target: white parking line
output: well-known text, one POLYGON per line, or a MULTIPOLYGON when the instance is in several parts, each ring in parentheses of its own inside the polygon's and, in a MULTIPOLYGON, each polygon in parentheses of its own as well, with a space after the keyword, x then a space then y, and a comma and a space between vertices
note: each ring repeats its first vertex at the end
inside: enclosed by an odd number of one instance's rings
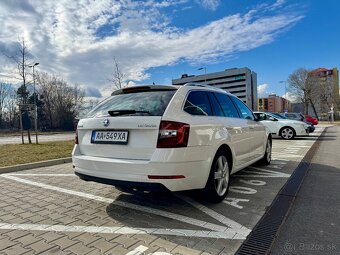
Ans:
POLYGON ((9 175, 14 176, 45 176, 60 177, 66 177, 71 176, 78 177, 74 174, 22 174, 12 173, 9 175))
POLYGON ((139 255, 143 254, 147 249, 148 251, 148 247, 141 245, 135 248, 135 249, 131 251, 124 255, 139 255))
POLYGON ((111 199, 102 197, 82 192, 75 191, 57 187, 46 184, 36 182, 28 180, 13 176, 10 174, 2 174, 0 177, 1 177, 19 182, 26 184, 33 185, 31 186, 36 186, 47 189, 61 192, 89 199, 95 200, 100 202, 109 203, 109 204, 113 202, 115 200, 111 199))
MULTIPOLYGON (((220 232, 225 234, 224 238, 231 238, 244 239, 250 231, 244 227, 234 229, 200 220, 178 214, 173 213, 151 208, 133 204, 127 202, 119 201, 82 192, 75 191, 54 186, 33 181, 28 180, 13 176, 9 174, 2 174, 1 177, 12 180, 22 183, 31 185, 46 189, 52 190, 85 198, 94 200, 127 208, 141 211, 172 219, 200 227, 208 229, 213 231, 208 231, 210 236, 220 236, 220 232)), ((159 229, 155 229, 156 233, 163 233, 167 230, 159 229)), ((192 231, 187 232, 185 231, 187 235, 192 234, 192 231)), ((200 229, 194 232, 202 232, 200 229)), ((203 231, 204 235, 207 235, 205 231, 203 231)))
POLYGON ((171 229, 149 228, 132 228, 124 226, 125 227, 116 227, 94 226, 81 226, 59 225, 33 224, 22 224, 0 223, 0 230, 19 230, 42 231, 65 232, 92 233, 111 234, 153 234, 164 235, 193 237, 208 238, 218 238, 227 239, 242 240, 245 238, 242 236, 239 237, 235 231, 231 230, 226 232, 210 231, 197 230, 179 229, 171 229))
POLYGON ((180 198, 193 206, 197 209, 206 214, 210 216, 216 220, 229 227, 235 229, 241 229, 245 236, 246 237, 251 231, 252 230, 248 229, 240 224, 231 219, 224 216, 215 211, 214 211, 207 207, 199 203, 188 197, 185 197, 181 195, 176 195, 180 198))
POLYGON ((251 166, 247 168, 251 170, 247 170, 247 169, 241 171, 240 174, 235 174, 232 176, 237 177, 254 177, 273 178, 288 178, 292 175, 276 171, 265 169, 254 167, 251 166), (255 170, 257 171, 254 171, 255 170), (244 174, 245 173, 247 174, 244 174))

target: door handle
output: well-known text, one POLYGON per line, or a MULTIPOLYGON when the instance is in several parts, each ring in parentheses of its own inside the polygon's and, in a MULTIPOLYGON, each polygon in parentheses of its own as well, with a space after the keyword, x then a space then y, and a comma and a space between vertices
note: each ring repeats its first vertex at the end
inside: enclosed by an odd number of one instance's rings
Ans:
POLYGON ((250 129, 255 129, 255 126, 254 125, 250 125, 249 128, 250 129))

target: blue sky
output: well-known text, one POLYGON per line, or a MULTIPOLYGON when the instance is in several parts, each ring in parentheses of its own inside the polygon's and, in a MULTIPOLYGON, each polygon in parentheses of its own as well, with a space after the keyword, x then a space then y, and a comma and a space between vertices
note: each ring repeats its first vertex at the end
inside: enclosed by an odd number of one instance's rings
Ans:
MULTIPOLYGON (((173 77, 179 78, 182 73, 197 74, 201 74, 205 71, 196 70, 202 66, 207 67, 207 72, 213 72, 235 67, 248 67, 258 74, 258 85, 266 84, 262 93, 266 94, 268 93, 275 92, 280 95, 284 95, 284 83, 278 82, 286 79, 296 69, 302 67, 310 69, 321 67, 331 68, 340 66, 340 29, 338 24, 340 24, 340 3, 336 1, 322 1, 312 0, 308 1, 285 1, 284 5, 290 8, 298 8, 298 13, 304 16, 300 21, 277 36, 273 42, 267 44, 251 50, 237 53, 225 61, 221 60, 217 63, 205 63, 194 65, 187 63, 183 63, 170 67, 164 67, 156 68, 152 70, 153 75, 148 82, 154 81, 158 83, 168 82, 169 74, 173 77)), ((257 4, 263 3, 263 1, 221 1, 217 10, 205 10, 198 7, 191 9, 190 15, 194 15, 194 19, 197 23, 218 18, 224 15, 231 15, 238 12, 246 12, 248 9, 257 4), (204 19, 200 18, 203 13, 208 13, 204 19)), ((185 26, 191 26, 192 22, 186 20, 178 24, 185 26)))
MULTIPOLYGON (((297 68, 302 67, 313 69, 320 67, 339 67, 340 51, 339 17, 340 9, 338 1, 333 0, 311 0, 303 1, 281 0, 256 1, 252 0, 153 0, 138 1, 128 0, 73 1, 63 0, 47 0, 43 2, 36 0, 3 0, 0 7, 0 51, 10 51, 14 49, 18 38, 25 37, 35 61, 41 63, 36 70, 54 73, 64 77, 68 82, 81 84, 86 90, 89 96, 97 97, 109 95, 112 88, 108 80, 112 74, 114 56, 118 61, 129 85, 154 83, 161 84, 170 84, 172 78, 178 78, 182 73, 201 74, 205 71, 198 71, 198 67, 206 67, 208 73, 235 67, 248 67, 258 74, 258 84, 262 95, 271 92, 284 95, 284 85, 278 82, 285 79, 297 68)), ((15 67, 6 58, 0 57, 0 79, 16 76, 15 67)))

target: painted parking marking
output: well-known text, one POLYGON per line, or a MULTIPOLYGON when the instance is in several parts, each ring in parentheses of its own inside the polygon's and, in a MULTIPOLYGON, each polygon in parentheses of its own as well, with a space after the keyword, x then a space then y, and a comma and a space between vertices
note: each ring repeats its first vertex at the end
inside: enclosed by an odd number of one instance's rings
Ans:
MULTIPOLYGON (((23 183, 51 190, 82 197, 88 199, 90 199, 127 208, 141 211, 172 219, 200 227, 205 228, 211 231, 205 232, 200 230, 186 231, 181 231, 187 235, 193 235, 193 233, 202 233, 203 236, 208 237, 214 237, 230 239, 245 239, 248 234, 249 234, 250 230, 239 224, 229 219, 231 224, 231 222, 236 223, 237 228, 233 228, 225 226, 219 225, 196 219, 178 214, 173 213, 156 209, 133 204, 131 203, 120 201, 116 201, 112 199, 102 197, 93 195, 87 193, 75 191, 54 186, 24 179, 7 174, 3 174, 1 177, 23 183), (226 233, 223 235, 219 234, 221 233, 226 233)), ((155 234, 164 233, 165 229, 153 229, 155 234)))
POLYGON ((230 219, 219 213, 203 205, 188 197, 183 196, 181 195, 177 195, 177 197, 178 197, 190 204, 197 209, 206 214, 217 220, 223 224, 231 228, 236 229, 240 229, 244 230, 242 232, 246 237, 250 232, 252 230, 248 229, 235 221, 230 219))
POLYGON ((237 233, 231 229, 227 231, 222 232, 216 231, 192 230, 186 229, 172 229, 150 228, 133 228, 124 226, 124 227, 90 226, 82 226, 60 225, 33 224, 22 224, 0 223, 0 230, 19 230, 42 231, 65 232, 90 233, 113 234, 153 234, 162 235, 179 236, 188 237, 211 238, 231 239, 238 240, 243 240, 244 236, 237 233))
POLYGON ((251 201, 249 199, 245 199, 237 198, 228 197, 223 201, 222 202, 224 203, 237 208, 239 209, 243 209, 243 206, 239 205, 240 202, 247 202, 251 201))
POLYGON ((266 169, 255 167, 249 167, 245 170, 243 170, 238 174, 232 175, 235 177, 252 177, 271 178, 288 178, 292 175, 276 171, 266 169), (257 171, 252 171, 255 170, 257 171))
POLYGON ((230 192, 244 194, 253 194, 257 193, 257 190, 256 190, 252 188, 241 186, 230 186, 229 189, 230 192))
POLYGON ((148 247, 141 245, 135 248, 135 249, 131 251, 124 255, 140 255, 144 254, 149 255, 172 255, 171 253, 165 252, 160 252, 146 253, 144 252, 148 250, 148 247))
POLYGON ((74 174, 45 174, 47 173, 43 174, 32 174, 28 173, 24 174, 12 173, 7 175, 16 176, 41 176, 56 177, 70 177, 68 176, 78 177, 74 174))
POLYGON ((250 185, 261 186, 265 185, 266 183, 265 181, 257 180, 250 180, 240 179, 239 182, 250 185))
POLYGON ((139 255, 143 254, 147 249, 148 251, 148 247, 141 245, 137 247, 133 250, 127 253, 126 255, 139 255))
POLYGON ((88 199, 96 200, 97 201, 107 203, 111 203, 115 200, 111 199, 102 197, 82 192, 70 190, 46 184, 36 182, 24 179, 14 176, 10 174, 2 174, 1 177, 4 178, 16 181, 22 183, 47 189, 65 193, 81 197, 88 199))
MULTIPOLYGON (((236 208, 236 213, 241 210, 239 215, 248 215, 242 219, 236 218, 240 223, 236 222, 192 199, 193 203, 187 202, 192 198, 182 199, 198 209, 200 212, 190 209, 190 217, 186 217, 180 214, 172 214, 176 221, 181 216, 181 221, 187 223, 192 220, 205 229, 195 227, 183 229, 179 229, 155 228, 132 228, 124 226, 105 227, 105 224, 99 227, 93 226, 71 226, 67 224, 63 225, 16 224, 0 223, 0 226, 15 230, 25 228, 26 231, 38 229, 44 231, 55 231, 66 232, 83 231, 91 233, 112 233, 118 233, 124 235, 146 235, 144 234, 157 235, 163 239, 162 235, 186 237, 190 237, 211 238, 221 238, 227 247, 231 242, 228 240, 235 239, 243 240, 250 230, 241 225, 246 220, 246 226, 252 229, 254 222, 257 218, 253 215, 255 208, 253 203, 246 204, 252 200, 253 194, 240 194, 241 198, 236 197, 237 194, 231 192, 232 197, 228 197, 220 204, 212 207, 232 218, 237 216, 232 214, 234 212, 229 206, 236 208), (208 221, 196 221, 195 217, 199 220, 202 212, 212 217, 212 222, 218 221, 217 224, 212 224, 208 221), (220 230, 214 230, 217 226, 220 230), (241 228, 237 232, 237 227, 241 228)), ((271 165, 259 168, 248 168, 241 171, 235 175, 235 181, 239 187, 246 187, 248 191, 251 189, 261 194, 261 189, 257 188, 269 184, 268 189, 277 183, 281 184, 290 176, 283 172, 289 172, 286 165, 290 162, 299 161, 302 156, 296 157, 295 153, 303 154, 308 149, 303 149, 311 146, 315 141, 308 141, 307 143, 295 144, 282 141, 287 146, 274 146, 273 151, 278 151, 277 153, 273 152, 273 160, 271 165), (283 180, 278 179, 275 183, 272 179, 265 180, 262 178, 283 178, 283 180), (294 147, 285 151, 290 144, 294 147)), ((74 195, 89 200, 90 194, 73 190, 73 186, 69 186, 70 190, 52 186, 55 182, 49 182, 51 185, 35 182, 31 182, 35 184, 44 185, 44 187, 37 186, 43 188, 47 188, 65 193, 74 195)), ((137 247, 128 249, 126 255, 139 255, 143 254, 152 255, 170 255, 171 253, 158 252, 148 253, 148 247, 140 245, 137 247)), ((9 174, 6 176, 18 178, 16 181, 20 180, 29 181, 21 178, 37 176, 53 176, 63 178, 69 176, 76 176, 73 174, 67 174, 43 173, 41 174, 9 174)), ((91 199, 107 203, 111 200, 113 205, 121 206, 114 201, 115 197, 111 199, 94 195, 91 199), (105 201, 100 200, 105 199, 105 201)), ((134 204, 125 203, 125 207, 153 214, 161 215, 141 208, 136 209, 134 204)), ((260 214, 263 213, 264 206, 256 209, 260 214)), ((255 205, 257 200, 260 195, 255 196, 255 205)), ((168 215, 170 213, 159 210, 162 213, 168 215)), ((139 220, 137 215, 134 220, 139 220)), ((104 203, 98 206, 105 206, 104 203)))

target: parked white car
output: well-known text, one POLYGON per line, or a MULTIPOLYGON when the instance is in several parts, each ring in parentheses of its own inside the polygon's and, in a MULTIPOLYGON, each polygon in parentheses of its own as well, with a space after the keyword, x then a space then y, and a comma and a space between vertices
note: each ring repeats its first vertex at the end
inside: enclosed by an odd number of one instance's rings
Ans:
POLYGON ((222 90, 208 86, 189 84, 180 87, 170 86, 138 86, 126 88, 115 91, 112 95, 97 106, 83 119, 78 122, 76 142, 72 155, 75 172, 81 179, 114 185, 118 187, 131 187, 144 190, 150 190, 161 187, 174 191, 200 189, 205 197, 212 202, 218 202, 224 199, 228 192, 230 175, 260 160, 264 164, 269 164, 271 160, 271 152, 272 144, 271 135, 268 129, 260 123, 256 121, 252 111, 238 98, 222 90))
POLYGON ((254 112, 254 113, 258 120, 270 130, 271 134, 280 136, 284 139, 292 139, 297 136, 308 136, 309 134, 309 125, 306 123, 302 121, 298 121, 289 119, 286 119, 277 114, 264 112, 254 112))

